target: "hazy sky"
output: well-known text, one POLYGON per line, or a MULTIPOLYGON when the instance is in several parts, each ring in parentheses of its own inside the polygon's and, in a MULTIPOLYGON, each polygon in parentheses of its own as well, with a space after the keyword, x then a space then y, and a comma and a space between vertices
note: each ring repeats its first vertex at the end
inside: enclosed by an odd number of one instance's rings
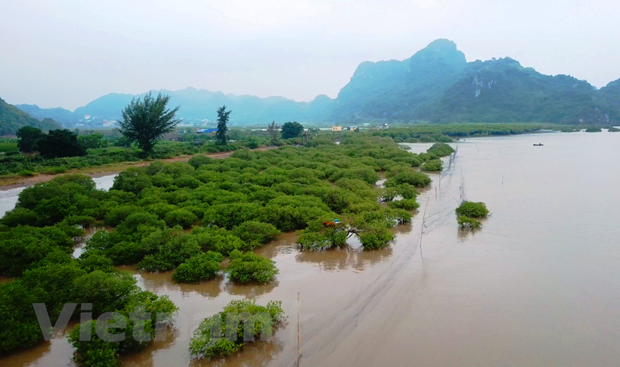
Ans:
POLYGON ((26 103, 73 109, 107 93, 138 93, 153 89, 182 89, 189 86, 228 93, 265 96, 278 95, 302 101, 310 100, 320 93, 334 98, 351 76, 359 63, 366 60, 405 59, 437 38, 453 39, 469 61, 509 56, 546 74, 569 74, 600 87, 620 77, 620 2, 609 0, 520 0, 381 0, 294 0, 288 1, 266 0, 97 0, 0 0, 0 97, 13 104, 26 103))

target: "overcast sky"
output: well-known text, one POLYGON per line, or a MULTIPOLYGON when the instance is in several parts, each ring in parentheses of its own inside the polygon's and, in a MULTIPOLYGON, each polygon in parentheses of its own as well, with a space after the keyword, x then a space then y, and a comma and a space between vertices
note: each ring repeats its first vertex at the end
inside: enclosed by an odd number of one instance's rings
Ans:
POLYGON ((13 104, 26 103, 47 107, 61 106, 72 110, 108 93, 140 93, 152 89, 182 89, 189 86, 227 93, 267 96, 278 95, 306 102, 321 93, 335 98, 360 62, 407 58, 437 38, 453 39, 469 61, 509 56, 546 74, 569 74, 600 87, 620 77, 620 1, 603 0, 415 0, 411 1, 389 0, 292 0, 288 1, 266 0, 98 0, 0 0, 0 97, 13 104))

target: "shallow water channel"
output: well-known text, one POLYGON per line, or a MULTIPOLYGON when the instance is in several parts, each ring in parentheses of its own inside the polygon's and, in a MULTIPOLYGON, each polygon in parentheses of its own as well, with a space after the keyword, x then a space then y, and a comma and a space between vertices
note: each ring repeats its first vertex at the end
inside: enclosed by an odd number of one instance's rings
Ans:
MULTIPOLYGON (((168 294, 180 309, 180 315, 167 340, 123 359, 123 366, 294 366, 297 359, 297 295, 301 300, 301 366, 613 366, 620 358, 620 157, 620 133, 554 133, 493 138, 467 139, 458 143, 457 159, 439 175, 433 175, 433 185, 418 198, 421 208, 410 225, 396 227, 397 237, 390 249, 363 252, 354 242, 349 250, 318 252, 299 252, 295 246, 296 235, 288 233, 256 252, 275 260, 280 271, 277 282, 262 286, 235 286, 223 278, 195 285, 179 285, 172 282, 169 273, 137 273, 131 266, 141 286, 158 294, 168 294), (190 334, 202 319, 220 311, 229 300, 255 297, 261 305, 271 300, 281 300, 290 321, 278 331, 272 343, 257 342, 233 357, 216 361, 190 361, 188 350, 190 334), (492 214, 475 233, 458 230, 454 210, 463 196, 470 200, 486 202, 492 214), (543 147, 532 146, 542 141, 543 147)), ((1 366, 71 366, 72 349, 61 335, 49 343, 0 359, 1 366)))

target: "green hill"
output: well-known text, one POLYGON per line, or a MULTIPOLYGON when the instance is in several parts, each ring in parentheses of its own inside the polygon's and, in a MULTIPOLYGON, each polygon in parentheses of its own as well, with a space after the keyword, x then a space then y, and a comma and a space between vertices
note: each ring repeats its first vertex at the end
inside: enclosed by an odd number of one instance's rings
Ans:
POLYGON ((19 128, 23 126, 33 126, 45 131, 52 129, 61 128, 54 120, 47 118, 42 121, 36 119, 14 106, 7 103, 0 98, 0 135, 14 135, 19 128))
POLYGON ((483 62, 479 61, 470 63, 464 72, 452 86, 445 91, 439 102, 439 107, 430 117, 430 121, 441 122, 468 121, 485 122, 549 122, 565 124, 592 124, 607 125, 613 120, 618 120, 618 109, 603 102, 599 91, 588 83, 566 75, 550 76, 541 74, 530 68, 524 68, 515 60, 508 58, 483 62))
POLYGON ((515 60, 508 58, 466 63, 464 54, 458 50, 453 42, 446 40, 437 40, 407 60, 360 64, 348 85, 343 88, 337 98, 333 118, 337 120, 363 121, 367 120, 451 122, 549 122, 566 124, 607 125, 620 122, 620 80, 611 83, 606 87, 598 90, 588 83, 566 75, 549 76, 539 73, 531 68, 524 68, 515 60))

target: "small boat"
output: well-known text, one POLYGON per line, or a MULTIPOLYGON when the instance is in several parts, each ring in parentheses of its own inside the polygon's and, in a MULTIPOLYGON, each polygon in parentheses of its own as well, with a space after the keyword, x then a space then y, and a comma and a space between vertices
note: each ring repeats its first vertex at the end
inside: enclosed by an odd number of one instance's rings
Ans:
POLYGON ((541 143, 537 143, 539 144, 533 144, 533 146, 543 146, 543 144, 541 143))

